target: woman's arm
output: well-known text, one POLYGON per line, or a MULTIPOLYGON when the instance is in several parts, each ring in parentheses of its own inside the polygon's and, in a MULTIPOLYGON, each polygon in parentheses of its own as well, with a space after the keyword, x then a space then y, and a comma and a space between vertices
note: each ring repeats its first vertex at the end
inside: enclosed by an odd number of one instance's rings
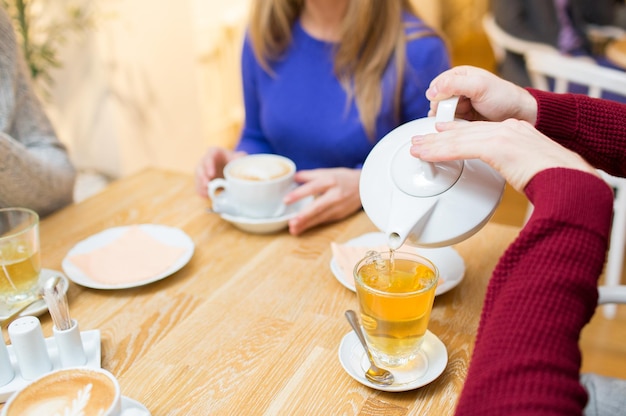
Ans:
POLYGON ((0 206, 16 206, 29 207, 43 216, 72 202, 75 176, 75 170, 69 158, 65 147, 58 139, 34 92, 9 19, 5 12, 1 10, 0 15, 0 197, 0 206))
POLYGON ((244 124, 236 150, 248 153, 275 153, 266 138, 261 127, 261 107, 259 87, 259 76, 264 73, 253 52, 252 45, 246 34, 241 59, 242 86, 243 90, 245 117, 244 124))

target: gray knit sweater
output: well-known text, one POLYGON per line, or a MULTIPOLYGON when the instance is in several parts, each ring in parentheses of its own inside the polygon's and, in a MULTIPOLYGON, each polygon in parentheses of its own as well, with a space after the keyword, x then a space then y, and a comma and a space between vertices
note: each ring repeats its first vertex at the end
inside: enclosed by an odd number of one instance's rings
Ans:
POLYGON ((74 184, 76 172, 68 156, 66 148, 58 139, 34 92, 21 51, 17 46, 15 34, 9 17, 4 9, 0 8, 0 208, 15 206, 31 208, 43 216, 72 202, 74 184))

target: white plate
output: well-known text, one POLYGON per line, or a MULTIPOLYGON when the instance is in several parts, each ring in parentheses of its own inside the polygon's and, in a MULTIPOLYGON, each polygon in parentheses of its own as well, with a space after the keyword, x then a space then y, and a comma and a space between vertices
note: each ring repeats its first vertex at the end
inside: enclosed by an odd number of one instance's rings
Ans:
POLYGON ((415 378, 413 374, 416 370, 412 368, 399 368, 390 370, 396 380, 391 386, 382 386, 374 384, 365 378, 365 373, 369 367, 367 356, 354 331, 350 331, 343 338, 339 347, 339 359, 345 371, 358 382, 374 389, 391 392, 399 392, 413 390, 428 384, 441 375, 447 365, 448 359, 446 347, 440 339, 431 332, 427 330, 422 347, 422 358, 425 362, 420 362, 417 366, 421 368, 424 364, 427 366, 424 373, 415 378), (401 380, 411 380, 405 383, 401 380))
MULTIPOLYGON (((46 280, 51 277, 57 275, 62 278, 62 289, 64 293, 67 293, 69 282, 66 276, 62 272, 50 269, 42 269, 39 278, 39 286, 42 287, 46 280)), ((40 299, 21 312, 19 316, 38 316, 47 311, 47 306, 44 300, 40 299)), ((9 316, 12 312, 9 308, 8 310, 6 304, 2 303, 0 306, 0 320, 2 320, 9 316)))
POLYGON ((149 410, 141 403, 137 401, 126 396, 122 396, 122 400, 121 407, 122 412, 128 412, 123 414, 124 416, 128 415, 129 416, 151 416, 149 410))
POLYGON ((312 202, 314 198, 310 196, 293 203, 287 206, 284 214, 278 217, 266 218, 259 219, 240 216, 225 212, 219 213, 221 218, 229 222, 241 230, 252 233, 261 234, 265 234, 277 232, 285 228, 289 220, 297 215, 301 209, 312 202))
POLYGON ((69 259, 72 255, 87 253, 100 248, 112 242, 119 237, 131 227, 136 226, 123 226, 110 228, 91 236, 75 245, 67 254, 63 260, 62 265, 63 269, 70 280, 82 286, 97 289, 125 289, 149 284, 162 279, 176 272, 188 263, 192 256, 195 248, 194 243, 188 235, 178 228, 154 224, 140 224, 139 227, 145 232, 160 242, 171 246, 184 248, 185 252, 166 270, 161 273, 140 281, 128 283, 112 284, 108 284, 93 280, 88 276, 84 274, 82 270, 73 264, 69 259))
MULTIPOLYGON (((439 295, 447 292, 458 285, 464 279, 465 267, 463 258, 452 247, 434 248, 415 248, 416 253, 429 259, 436 265, 440 272, 440 276, 443 281, 436 289, 435 295, 439 295)), ((350 246, 375 247, 387 244, 384 233, 380 232, 367 233, 350 240, 345 243, 350 246)), ((351 275, 349 280, 334 258, 330 260, 330 269, 338 281, 344 286, 352 291, 355 291, 354 281, 351 275)))

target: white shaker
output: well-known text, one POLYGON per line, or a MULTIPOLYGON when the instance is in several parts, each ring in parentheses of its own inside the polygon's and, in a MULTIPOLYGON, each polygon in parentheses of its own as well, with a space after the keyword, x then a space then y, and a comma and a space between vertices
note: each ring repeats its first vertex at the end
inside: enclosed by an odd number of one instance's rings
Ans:
POLYGON ((0 343, 0 386, 3 386, 9 383, 14 377, 15 372, 11 363, 7 348, 3 337, 0 343))
POLYGON ((86 364, 87 358, 84 349, 78 324, 75 319, 71 319, 72 324, 69 329, 61 330, 54 326, 53 329, 54 338, 58 348, 58 352, 62 367, 66 367, 81 366, 86 364))
POLYGON ((22 377, 27 380, 32 380, 52 370, 52 364, 48 352, 39 319, 32 316, 27 316, 15 320, 8 326, 8 331, 17 359, 18 364, 22 377))
POLYGON ((77 321, 70 317, 67 298, 63 289, 63 281, 60 276, 52 276, 43 284, 43 296, 54 323, 53 330, 54 338, 58 348, 58 352, 62 367, 82 366, 87 362, 87 358, 83 346, 79 328, 77 321))

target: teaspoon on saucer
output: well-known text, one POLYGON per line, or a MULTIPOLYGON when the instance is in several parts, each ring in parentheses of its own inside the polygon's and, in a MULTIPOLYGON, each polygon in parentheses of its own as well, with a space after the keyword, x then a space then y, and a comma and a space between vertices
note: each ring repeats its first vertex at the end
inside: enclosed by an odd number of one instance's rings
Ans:
POLYGON ((380 368, 375 364, 365 340, 355 312, 352 310, 347 310, 345 313, 346 318, 352 327, 363 347, 366 353, 366 355, 370 363, 370 367, 365 373, 365 378, 375 384, 386 386, 393 384, 394 380, 394 376, 390 371, 380 368))
POLYGON ((42 294, 37 294, 37 295, 28 301, 27 301, 21 306, 0 322, 0 327, 8 326, 11 322, 17 318, 21 313, 29 307, 43 298, 42 294))

